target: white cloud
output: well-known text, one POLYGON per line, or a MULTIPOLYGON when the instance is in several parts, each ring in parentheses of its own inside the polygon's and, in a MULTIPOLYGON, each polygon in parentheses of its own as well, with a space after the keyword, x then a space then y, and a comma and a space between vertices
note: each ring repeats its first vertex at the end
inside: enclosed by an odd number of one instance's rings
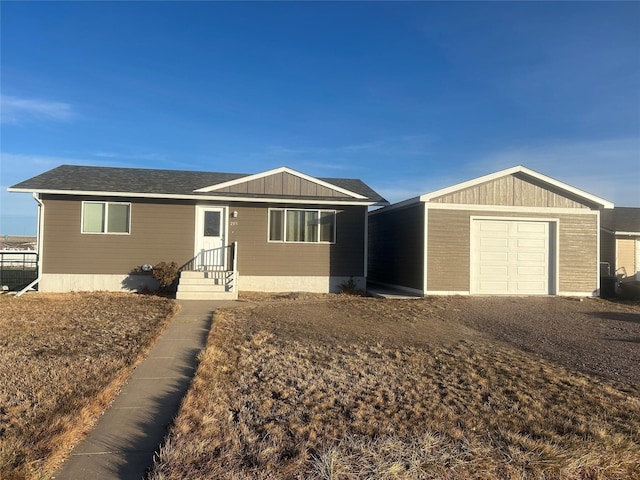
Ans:
POLYGON ((72 119, 77 115, 69 103, 36 99, 23 98, 5 95, 0 95, 0 119, 3 124, 21 124, 33 121, 43 120, 52 121, 67 121, 72 119))

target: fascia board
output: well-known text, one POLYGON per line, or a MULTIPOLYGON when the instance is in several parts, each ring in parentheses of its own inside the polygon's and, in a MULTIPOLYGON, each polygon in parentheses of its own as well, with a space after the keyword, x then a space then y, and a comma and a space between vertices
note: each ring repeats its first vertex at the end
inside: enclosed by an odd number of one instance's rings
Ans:
POLYGON ((287 167, 281 167, 274 169, 256 174, 243 177, 218 184, 194 190, 195 193, 205 193, 236 185, 280 173, 288 173, 303 179, 334 190, 357 199, 365 199, 366 197, 351 191, 345 189, 294 170, 287 167))
POLYGON ((501 177, 511 175, 515 173, 523 173, 542 182, 554 186, 602 207, 608 209, 614 208, 614 203, 581 190, 542 174, 523 166, 516 166, 480 177, 432 192, 421 195, 420 200, 424 202, 428 202, 433 199, 456 191, 461 190, 494 180, 501 177))
POLYGON ((397 209, 410 206, 415 204, 420 203, 420 197, 415 197, 410 199, 393 204, 389 205, 388 203, 384 204, 378 204, 381 205, 388 205, 382 208, 369 212, 369 215, 373 215, 377 214, 391 211, 397 209))
POLYGON ((385 206, 389 203, 383 202, 348 200, 324 200, 303 198, 297 199, 273 197, 233 197, 221 195, 195 195, 173 194, 157 194, 149 193, 94 191, 68 190, 38 189, 26 189, 9 187, 8 192, 25 193, 32 193, 62 195, 79 195, 110 197, 148 198, 163 199, 206 200, 229 202, 273 203, 304 204, 337 205, 347 205, 351 206, 355 205, 370 206, 385 206))

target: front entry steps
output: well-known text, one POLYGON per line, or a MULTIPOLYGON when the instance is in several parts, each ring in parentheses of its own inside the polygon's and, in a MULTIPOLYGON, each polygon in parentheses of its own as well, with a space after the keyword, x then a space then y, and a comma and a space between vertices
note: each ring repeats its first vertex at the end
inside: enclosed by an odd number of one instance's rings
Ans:
POLYGON ((233 271, 181 271, 176 295, 176 299, 181 300, 237 300, 238 296, 235 284, 235 276, 233 271))

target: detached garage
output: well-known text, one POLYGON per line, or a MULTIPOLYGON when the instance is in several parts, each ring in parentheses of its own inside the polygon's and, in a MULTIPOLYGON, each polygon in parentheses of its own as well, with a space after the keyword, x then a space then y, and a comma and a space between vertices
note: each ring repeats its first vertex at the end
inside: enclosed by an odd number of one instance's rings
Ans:
POLYGON ((597 295, 599 287, 599 226, 600 210, 614 208, 612 203, 521 166, 517 166, 383 208, 369 214, 369 254, 368 277, 370 282, 401 289, 418 295, 471 294, 534 295, 597 295))

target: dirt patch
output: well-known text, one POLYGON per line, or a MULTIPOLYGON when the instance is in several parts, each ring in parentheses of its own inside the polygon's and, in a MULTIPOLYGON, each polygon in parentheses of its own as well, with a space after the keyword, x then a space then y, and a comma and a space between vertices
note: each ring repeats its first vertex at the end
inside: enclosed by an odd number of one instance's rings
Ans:
POLYGON ((362 297, 304 294, 289 294, 281 296, 268 296, 260 304, 260 309, 250 306, 246 309, 248 334, 253 334, 255 328, 267 328, 275 334, 302 341, 311 340, 333 343, 338 342, 361 343, 382 343, 389 346, 419 346, 423 344, 451 344, 463 339, 471 339, 478 335, 474 330, 459 324, 447 321, 447 305, 438 299, 389 301, 362 297))

